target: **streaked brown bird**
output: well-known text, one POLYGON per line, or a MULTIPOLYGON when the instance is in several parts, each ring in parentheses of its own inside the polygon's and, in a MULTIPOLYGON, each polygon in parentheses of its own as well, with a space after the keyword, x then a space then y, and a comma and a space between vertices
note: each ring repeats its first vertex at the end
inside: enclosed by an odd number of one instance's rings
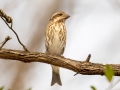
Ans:
MULTIPOLYGON (((46 53, 54 55, 61 56, 64 52, 64 51, 66 44, 66 29, 65 24, 66 18, 67 20, 70 16, 68 15, 64 12, 58 12, 54 14, 53 14, 50 19, 49 24, 47 26, 45 34, 45 39, 46 37, 45 43, 46 49, 46 53)), ((56 83, 62 86, 62 85, 59 72, 59 67, 52 65, 51 64, 52 68, 52 77, 51 86, 55 84, 56 83)))

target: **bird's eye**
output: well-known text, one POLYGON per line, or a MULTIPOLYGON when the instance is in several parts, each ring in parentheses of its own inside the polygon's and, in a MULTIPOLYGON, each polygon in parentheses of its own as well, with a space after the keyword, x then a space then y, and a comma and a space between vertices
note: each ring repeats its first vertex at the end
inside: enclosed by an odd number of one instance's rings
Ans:
POLYGON ((62 14, 59 14, 59 16, 62 16, 62 14))

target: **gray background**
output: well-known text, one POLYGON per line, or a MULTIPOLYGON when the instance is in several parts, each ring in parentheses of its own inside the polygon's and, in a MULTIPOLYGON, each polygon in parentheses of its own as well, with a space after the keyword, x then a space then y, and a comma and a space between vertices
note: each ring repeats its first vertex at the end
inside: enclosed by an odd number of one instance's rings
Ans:
MULTIPOLYGON (((0 0, 0 8, 8 15, 12 17, 13 21, 13 28, 18 34, 22 42, 27 46, 29 50, 34 51, 41 52, 45 52, 44 41, 44 34, 46 26, 47 25, 52 14, 58 11, 63 11, 72 16, 66 21, 67 35, 67 42, 66 49, 64 55, 65 57, 81 61, 84 61, 88 55, 88 54, 92 54, 91 62, 104 64, 109 63, 120 64, 120 0, 0 0)), ((41 63, 35 62, 37 63, 28 63, 28 64, 17 61, 0 60, 0 86, 5 86, 5 90, 11 89, 14 90, 26 90, 32 86, 32 90, 91 90, 90 86, 93 85, 99 90, 105 90, 109 87, 109 83, 104 76, 96 75, 91 76, 89 75, 80 75, 73 76, 75 72, 62 68, 61 68, 60 72, 63 85, 62 87, 58 86, 57 84, 51 87, 50 84, 52 75, 51 70, 51 66, 47 64, 41 63)), ((12 49, 23 50, 22 46, 18 42, 13 32, 8 28, 4 22, 0 18, 0 42, 2 42, 6 36, 12 37, 12 40, 8 41, 4 48, 12 49)), ((118 83, 112 90, 120 90, 120 83, 118 83)), ((120 79, 119 77, 114 77, 113 84, 120 79)))

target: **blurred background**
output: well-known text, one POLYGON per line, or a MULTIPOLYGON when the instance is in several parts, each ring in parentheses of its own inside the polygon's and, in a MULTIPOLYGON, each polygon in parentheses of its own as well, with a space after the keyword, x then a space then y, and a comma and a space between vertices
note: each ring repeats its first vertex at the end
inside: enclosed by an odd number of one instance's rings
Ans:
MULTIPOLYGON (((0 8, 8 15, 12 17, 13 21, 13 26, 14 30, 18 33, 19 37, 22 42, 29 50, 39 52, 45 52, 44 39, 45 39, 44 35, 46 27, 52 14, 58 11, 63 11, 72 16, 66 21, 67 35, 67 43, 66 48, 64 54, 65 57, 81 61, 84 61, 88 55, 88 54, 92 54, 91 62, 98 63, 107 64, 105 63, 120 64, 120 0, 0 0, 0 8)), ((17 61, 4 60, 0 59, 0 87, 5 86, 4 90, 9 90, 7 89, 16 90, 26 90, 30 88, 33 90, 91 90, 90 86, 92 85, 96 87, 97 90, 107 90, 110 84, 104 76, 96 75, 78 75, 74 76, 75 72, 62 68, 60 69, 61 77, 62 82, 63 86, 60 86, 56 84, 52 87, 50 86, 52 74, 51 67, 50 65, 43 63, 33 62, 35 63, 24 63, 17 61)), ((18 42, 16 37, 13 32, 9 29, 2 19, 0 19, 0 43, 4 40, 6 36, 10 36, 12 39, 5 44, 4 48, 19 50, 23 50, 22 46, 18 42)), ((120 83, 116 84, 111 90, 120 90, 120 83)), ((119 77, 114 77, 113 84, 119 80, 119 77)))

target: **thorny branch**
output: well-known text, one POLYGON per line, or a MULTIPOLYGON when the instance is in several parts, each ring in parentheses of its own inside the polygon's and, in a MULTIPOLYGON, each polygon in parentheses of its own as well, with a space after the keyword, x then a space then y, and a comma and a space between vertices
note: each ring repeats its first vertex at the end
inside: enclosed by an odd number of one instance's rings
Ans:
POLYGON ((8 17, 0 8, 0 16, 4 21, 9 28, 10 29, 13 31, 17 38, 19 43, 23 46, 23 49, 28 52, 29 50, 23 45, 25 44, 22 44, 22 43, 19 38, 19 37, 12 27, 13 24, 12 19, 9 15, 8 17), (10 25, 9 26, 9 24, 10 24, 10 25))

